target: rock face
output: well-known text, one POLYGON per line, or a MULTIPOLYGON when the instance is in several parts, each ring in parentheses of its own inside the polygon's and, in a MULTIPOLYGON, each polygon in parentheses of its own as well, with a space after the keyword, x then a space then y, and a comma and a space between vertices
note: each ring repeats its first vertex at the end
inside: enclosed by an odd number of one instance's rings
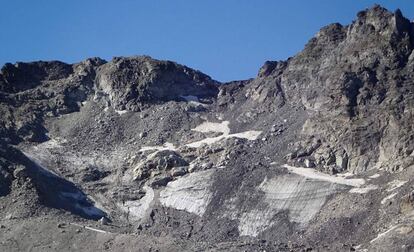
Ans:
POLYGON ((144 104, 150 104, 159 103, 171 100, 179 100, 187 96, 195 96, 203 98, 213 98, 218 92, 217 82, 213 81, 210 77, 202 73, 170 61, 160 61, 144 56, 145 57, 115 58, 110 62, 102 66, 99 70, 96 82, 98 90, 102 92, 104 96, 107 96, 110 103, 117 110, 125 110, 139 111, 144 104))
POLYGON ((156 60, 146 56, 115 58, 108 62, 98 58, 91 58, 77 64, 66 64, 59 61, 6 64, 0 72, 0 251, 27 250, 129 250, 138 247, 144 250, 183 251, 304 251, 308 250, 335 251, 365 249, 369 251, 411 251, 414 247, 413 237, 414 113, 414 25, 397 10, 392 13, 378 5, 357 14, 356 20, 351 25, 331 24, 321 29, 299 54, 284 61, 266 61, 256 78, 221 84, 200 72, 173 62, 156 60), (34 244, 51 244, 47 247, 35 248, 34 244))
POLYGON ((312 159, 319 167, 334 164, 340 170, 363 171, 375 166, 386 169, 395 170, 403 169, 413 161, 411 156, 413 133, 412 129, 414 88, 412 81, 413 58, 412 54, 414 34, 410 22, 402 16, 399 10, 392 14, 378 5, 369 10, 358 13, 358 19, 348 26, 344 27, 339 24, 334 24, 324 28, 309 42, 301 53, 290 60, 284 72, 279 75, 284 93, 289 101, 296 102, 310 112, 310 117, 305 124, 302 131, 305 139, 299 149, 309 148, 306 142, 310 138, 318 138, 321 142, 320 146, 302 154, 312 159), (348 160, 345 165, 344 159, 348 160))

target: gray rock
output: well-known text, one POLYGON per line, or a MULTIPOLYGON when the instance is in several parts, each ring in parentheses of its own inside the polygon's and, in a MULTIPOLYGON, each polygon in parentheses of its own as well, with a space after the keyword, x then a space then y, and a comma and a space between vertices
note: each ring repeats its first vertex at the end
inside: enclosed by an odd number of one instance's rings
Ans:
POLYGON ((175 167, 171 169, 171 176, 174 177, 182 176, 186 174, 188 172, 186 167, 175 167))
POLYGON ((108 98, 115 109, 122 110, 126 109, 138 112, 143 105, 172 100, 181 100, 182 96, 213 97, 218 94, 217 82, 213 81, 210 77, 202 73, 170 61, 161 61, 153 59, 147 56, 140 57, 116 57, 110 62, 101 67, 97 75, 97 86, 108 98))
POLYGON ((167 185, 168 183, 168 182, 172 181, 172 177, 169 175, 161 175, 163 176, 159 176, 153 179, 152 183, 151 181, 151 186, 154 187, 162 187, 167 185))

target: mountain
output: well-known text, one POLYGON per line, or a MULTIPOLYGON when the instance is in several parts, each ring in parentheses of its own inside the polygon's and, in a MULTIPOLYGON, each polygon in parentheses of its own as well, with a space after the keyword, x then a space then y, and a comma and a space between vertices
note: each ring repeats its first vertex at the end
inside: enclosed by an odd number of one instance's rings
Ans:
POLYGON ((94 251, 99 250, 124 251, 412 251, 414 247, 414 179, 414 25, 397 10, 393 13, 377 5, 358 13, 355 21, 348 25, 332 24, 321 29, 297 55, 284 61, 266 61, 254 79, 221 83, 198 71, 173 62, 153 59, 149 56, 117 57, 108 62, 98 58, 91 58, 76 64, 67 64, 59 61, 6 64, 0 71, 0 250, 5 251, 94 251))

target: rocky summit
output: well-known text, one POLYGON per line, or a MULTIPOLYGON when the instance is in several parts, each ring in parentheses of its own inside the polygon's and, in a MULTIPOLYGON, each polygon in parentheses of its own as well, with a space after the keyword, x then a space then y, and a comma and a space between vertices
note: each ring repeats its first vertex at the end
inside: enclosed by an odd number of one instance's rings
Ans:
POLYGON ((322 28, 297 55, 286 60, 265 62, 254 79, 221 83, 198 71, 170 61, 157 60, 147 56, 115 58, 108 62, 99 58, 91 58, 76 64, 68 64, 58 61, 5 64, 0 71, 0 251, 355 251, 414 251, 414 23, 406 19, 399 10, 391 12, 378 5, 358 13, 355 21, 348 25, 332 24, 322 28))

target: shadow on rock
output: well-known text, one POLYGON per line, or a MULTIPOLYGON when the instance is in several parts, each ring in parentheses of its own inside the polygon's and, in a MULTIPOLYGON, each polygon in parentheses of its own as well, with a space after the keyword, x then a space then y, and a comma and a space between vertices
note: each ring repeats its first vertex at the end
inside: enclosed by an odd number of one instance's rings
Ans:
POLYGON ((39 195, 41 201, 45 206, 68 211, 84 218, 97 220, 107 215, 105 212, 95 206, 93 201, 88 198, 86 194, 73 183, 62 178, 42 166, 19 150, 12 148, 10 151, 12 155, 11 160, 18 160, 19 163, 25 167, 24 170, 27 175, 32 181, 39 195))

